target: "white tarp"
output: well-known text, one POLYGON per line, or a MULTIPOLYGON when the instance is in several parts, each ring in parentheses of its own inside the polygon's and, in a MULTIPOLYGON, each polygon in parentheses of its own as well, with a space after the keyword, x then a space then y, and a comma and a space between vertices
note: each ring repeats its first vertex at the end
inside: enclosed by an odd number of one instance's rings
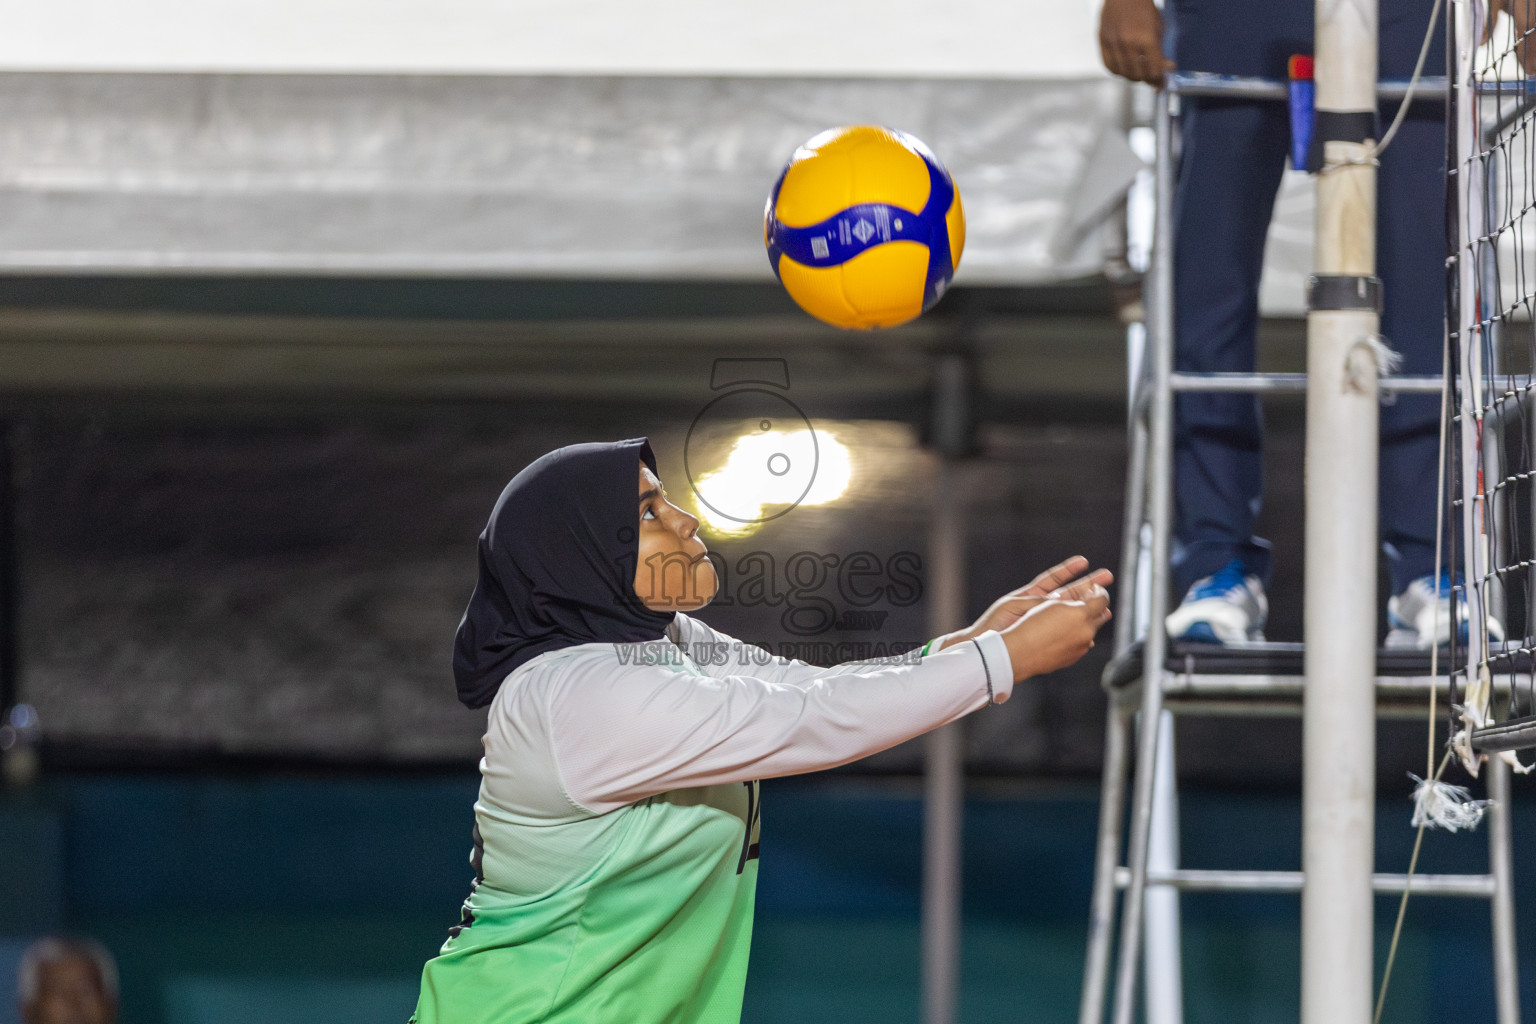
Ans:
MULTIPOLYGON (((971 226, 959 282, 1033 284, 1081 277, 1099 271, 1102 221, 1137 165, 1120 139, 1120 89, 1100 68, 1096 40, 1098 0, 848 0, 749 0, 723 5, 712 0, 571 0, 562 4, 511 0, 0 0, 0 270, 243 272, 760 277, 768 273, 758 236, 761 205, 774 175, 797 143, 828 126, 865 121, 888 123, 924 137, 959 179, 971 226)), ((1262 295, 1267 312, 1297 314, 1310 253, 1309 189, 1291 182, 1279 206, 1262 295)))
POLYGON ((1061 81, 549 76, 70 73, 0 73, 0 269, 95 272, 129 270, 751 278, 770 274, 760 235, 764 200, 781 166, 800 142, 831 125, 866 122, 896 125, 926 140, 952 168, 969 214, 967 244, 959 281, 1028 284, 1092 275, 1102 264, 1098 226, 1136 165, 1119 138, 1116 85, 1102 78, 1061 81))
POLYGON ((1097 0, 728 0, 318 0, 0 0, 0 69, 76 71, 634 75, 1064 79, 1101 75, 1095 39, 1097 0))

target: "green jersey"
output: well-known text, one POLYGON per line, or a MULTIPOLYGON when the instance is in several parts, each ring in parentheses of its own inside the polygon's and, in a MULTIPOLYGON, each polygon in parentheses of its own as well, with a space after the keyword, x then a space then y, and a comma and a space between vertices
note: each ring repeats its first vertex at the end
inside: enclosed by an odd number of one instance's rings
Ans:
POLYGON ((547 847, 536 858, 549 871, 567 876, 544 893, 513 893, 485 881, 477 884, 465 907, 464 922, 424 971, 416 1024, 652 1022, 736 1024, 740 1017, 750 938, 757 867, 757 783, 745 783, 670 792, 588 821, 552 826, 508 824, 483 835, 487 850, 500 843, 508 853, 530 843, 547 847))
POLYGON ((416 1024, 738 1024, 742 1006, 758 866, 759 784, 755 779, 837 765, 885 748, 1007 696, 1012 684, 1006 647, 995 633, 935 655, 822 669, 769 655, 680 614, 671 640, 652 644, 587 644, 541 655, 509 675, 490 708, 476 817, 475 886, 442 952, 424 967, 416 1024))

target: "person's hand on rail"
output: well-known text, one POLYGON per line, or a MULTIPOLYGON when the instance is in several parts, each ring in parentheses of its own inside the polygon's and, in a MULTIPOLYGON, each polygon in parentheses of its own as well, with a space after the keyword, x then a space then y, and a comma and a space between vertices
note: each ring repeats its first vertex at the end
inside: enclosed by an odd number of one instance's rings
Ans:
MULTIPOLYGON (((1121 77, 1161 87, 1166 73, 1177 66, 1166 57, 1162 47, 1163 21, 1161 13, 1152 0, 1105 0, 1101 10, 1099 40, 1103 63, 1110 72, 1121 77)), ((1533 0, 1513 0, 1517 3, 1531 3, 1533 0)))

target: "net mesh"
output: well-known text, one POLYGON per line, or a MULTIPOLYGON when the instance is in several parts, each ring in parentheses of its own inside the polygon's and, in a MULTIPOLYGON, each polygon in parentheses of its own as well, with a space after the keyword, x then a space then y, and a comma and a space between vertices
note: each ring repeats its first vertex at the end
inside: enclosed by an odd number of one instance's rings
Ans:
MULTIPOLYGON (((1450 4, 1452 69, 1449 103, 1448 206, 1450 245, 1448 332, 1458 378, 1452 420, 1451 562, 1463 569, 1457 593, 1465 599, 1469 629, 1453 629, 1453 734, 1462 757, 1475 772, 1477 741, 1489 727, 1529 728, 1536 746, 1536 692, 1531 685, 1532 613, 1536 606, 1536 524, 1532 515, 1532 483, 1536 470, 1536 410, 1531 382, 1536 363, 1536 95, 1521 59, 1536 67, 1536 45, 1515 23, 1531 23, 1526 11, 1500 15, 1489 30, 1486 10, 1478 3, 1450 4)), ((1536 5, 1536 0, 1510 0, 1514 4, 1536 5)))

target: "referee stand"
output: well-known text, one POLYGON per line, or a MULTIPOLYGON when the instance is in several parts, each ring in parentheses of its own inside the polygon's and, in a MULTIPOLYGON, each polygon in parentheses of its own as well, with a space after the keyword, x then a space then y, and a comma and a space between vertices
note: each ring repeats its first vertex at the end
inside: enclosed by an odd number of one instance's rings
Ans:
MULTIPOLYGON (((1109 697, 1099 827, 1079 1024, 1103 1024, 1107 1007, 1115 1024, 1133 1024, 1144 956, 1148 981, 1147 1024, 1179 1024, 1182 1018, 1179 948, 1179 892, 1300 893, 1323 882, 1336 890, 1310 893, 1314 908, 1320 900, 1353 947, 1340 954, 1317 909, 1303 911, 1303 1023, 1368 1021, 1374 986, 1372 892, 1486 899, 1492 906, 1494 967, 1499 1024, 1519 1024, 1513 909, 1508 767, 1496 757, 1487 760, 1489 871, 1465 875, 1383 874, 1371 871, 1374 821, 1374 721, 1378 718, 1423 718, 1432 691, 1449 707, 1448 660, 1431 676, 1431 651, 1375 650, 1375 387, 1370 388, 1370 616, 1330 612, 1313 590, 1319 580, 1314 498, 1320 475, 1313 447, 1318 395, 1309 396, 1307 631, 1312 653, 1301 644, 1261 643, 1224 646, 1169 641, 1162 624, 1168 614, 1174 400, 1179 392, 1306 394, 1307 374, 1202 374, 1174 372, 1172 202, 1179 103, 1188 96, 1286 103, 1287 82, 1182 72, 1171 74, 1156 100, 1155 224, 1144 294, 1146 308, 1145 351, 1138 353, 1133 332, 1126 512, 1119 579, 1123 599, 1114 637, 1115 655, 1103 678, 1109 697), (1307 720, 1304 871, 1194 870, 1179 868, 1173 721, 1181 715, 1256 717, 1299 714, 1307 720), (1303 714, 1309 677, 1354 656, 1326 635, 1319 644, 1316 616, 1330 614, 1360 633, 1362 621, 1373 626, 1365 652, 1374 665, 1357 674, 1367 719, 1345 721, 1319 699, 1303 714), (1349 790, 1356 819, 1363 803, 1368 837, 1343 853, 1366 873, 1330 870, 1319 858, 1339 852, 1339 837, 1325 833, 1329 817, 1340 818, 1339 806, 1318 808, 1319 791, 1331 786, 1349 790), (1331 744, 1347 729, 1363 730, 1342 781, 1334 764, 1316 757, 1319 716, 1327 714, 1331 744), (1361 800, 1360 772, 1370 775, 1361 800)), ((1328 308, 1309 293, 1309 368, 1320 381, 1317 353, 1329 340, 1328 308)), ((1443 393, 1440 377, 1381 376, 1380 394, 1443 393)), ((1402 99, 1409 83, 1383 80, 1375 90, 1381 100, 1402 99)), ((1447 80, 1425 78, 1416 86, 1415 95, 1446 95, 1447 80)), ((1357 682, 1345 666, 1332 670, 1341 691, 1357 682)), ((1364 431, 1333 421, 1334 437, 1355 437, 1364 431)), ((1341 270, 1318 263, 1329 275, 1370 274, 1373 268, 1341 270)), ((1341 330, 1359 333, 1358 319, 1341 330)))

